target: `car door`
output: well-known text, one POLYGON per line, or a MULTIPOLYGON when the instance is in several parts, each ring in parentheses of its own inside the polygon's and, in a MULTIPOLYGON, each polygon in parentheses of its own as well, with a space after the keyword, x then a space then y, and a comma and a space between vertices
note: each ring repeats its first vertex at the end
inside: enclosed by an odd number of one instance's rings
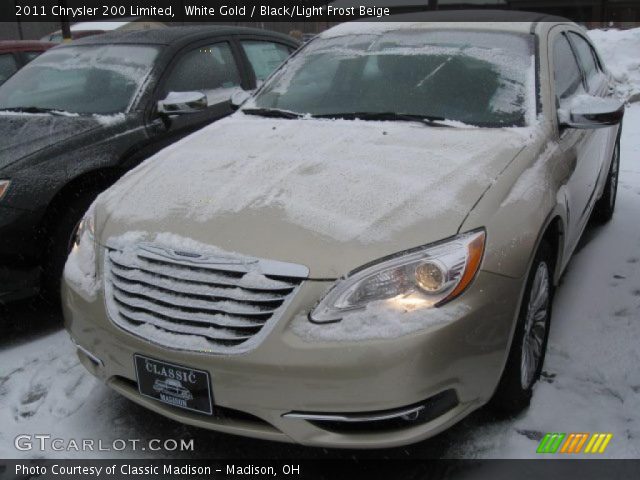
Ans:
MULTIPOLYGON (((601 61, 590 42, 579 31, 569 31, 568 37, 572 44, 585 79, 587 91, 591 95, 599 97, 607 97, 612 95, 609 82, 609 78, 604 71, 601 61)), ((606 128, 594 129, 590 135, 588 152, 594 156, 593 161, 597 167, 592 170, 592 176, 590 187, 592 191, 589 204, 589 212, 595 202, 606 180, 609 166, 617 136, 618 126, 606 128)))
POLYGON ((158 150, 184 136, 212 122, 232 113, 230 100, 233 93, 248 85, 248 81, 243 74, 238 61, 238 55, 228 38, 217 38, 190 46, 180 51, 170 64, 166 73, 160 83, 153 98, 154 105, 152 109, 151 130, 155 138, 155 149, 158 150), (160 115, 155 107, 158 101, 164 99, 171 93, 182 93, 184 92, 201 92, 207 96, 208 107, 204 110, 178 115, 160 115))
MULTIPOLYGON (((574 249, 589 217, 590 207, 593 203, 595 184, 600 170, 601 158, 599 139, 594 130, 585 130, 562 127, 558 121, 557 133, 559 146, 565 159, 571 166, 571 172, 566 186, 567 220, 568 225, 567 246, 570 252, 574 249)), ((567 110, 575 96, 587 94, 588 88, 585 77, 569 37, 569 31, 562 27, 558 27, 550 33, 549 54, 552 65, 552 87, 557 107, 567 110)))
POLYGON ((281 42, 271 38, 263 37, 254 35, 250 36, 237 36, 236 40, 247 64, 252 78, 252 89, 260 87, 264 80, 287 59, 296 48, 295 46, 281 42))

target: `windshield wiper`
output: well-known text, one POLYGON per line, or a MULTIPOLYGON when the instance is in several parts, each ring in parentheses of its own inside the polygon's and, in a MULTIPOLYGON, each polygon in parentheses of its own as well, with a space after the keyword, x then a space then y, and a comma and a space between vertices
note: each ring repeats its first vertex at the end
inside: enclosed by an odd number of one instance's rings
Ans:
POLYGON ((242 109, 241 111, 246 114, 267 117, 278 118, 295 119, 300 118, 304 115, 297 113, 293 112, 284 110, 268 108, 248 108, 246 109, 242 109))
POLYGON ((444 117, 417 114, 413 114, 390 112, 345 112, 341 113, 337 113, 313 115, 314 118, 328 118, 351 119, 389 121, 402 121, 419 122, 435 126, 448 127, 452 126, 441 122, 445 121, 444 117))
POLYGON ((64 111, 54 109, 37 107, 35 106, 27 106, 25 107, 16 107, 4 108, 0 107, 0 110, 13 112, 30 113, 34 114, 43 113, 62 116, 69 113, 64 111))

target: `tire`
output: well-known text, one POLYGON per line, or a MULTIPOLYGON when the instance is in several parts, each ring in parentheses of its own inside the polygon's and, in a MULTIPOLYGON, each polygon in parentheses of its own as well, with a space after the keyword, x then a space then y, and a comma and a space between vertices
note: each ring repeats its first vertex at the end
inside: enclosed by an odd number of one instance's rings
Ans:
POLYGON ((53 224, 47 231, 47 240, 41 280, 41 296, 50 303, 60 304, 60 295, 61 281, 65 264, 74 242, 79 224, 86 211, 97 196, 97 192, 85 192, 65 204, 65 210, 58 212, 54 212, 53 224))
POLYGON ((601 197, 594 206, 593 217, 598 223, 605 223, 611 220, 614 213, 616 203, 618 186, 620 159, 620 144, 618 140, 614 148, 613 156, 606 183, 601 197))
POLYGON ((533 387, 539 378, 543 365, 547 346, 554 290, 552 277, 554 260, 550 246, 543 241, 535 257, 527 279, 526 288, 506 366, 498 386, 490 403, 491 407, 503 413, 514 414, 528 407, 532 396, 533 387))

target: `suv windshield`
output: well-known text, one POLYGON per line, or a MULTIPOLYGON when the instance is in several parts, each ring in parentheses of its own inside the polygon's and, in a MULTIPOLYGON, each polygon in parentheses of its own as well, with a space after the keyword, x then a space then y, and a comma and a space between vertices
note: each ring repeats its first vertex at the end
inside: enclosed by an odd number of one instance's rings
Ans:
POLYGON ((36 112, 41 111, 63 111, 82 114, 110 114, 124 112, 128 110, 136 93, 147 76, 158 53, 158 49, 154 47, 134 45, 93 45, 56 48, 45 53, 18 72, 0 87, 0 109, 10 109, 36 112))
POLYGON ((362 33, 315 39, 271 78, 254 99, 246 105, 246 109, 276 109, 295 113, 348 118, 376 119, 375 114, 398 114, 452 120, 480 126, 523 126, 531 123, 535 117, 535 69, 533 36, 508 33, 465 30, 398 29, 377 33, 362 33))

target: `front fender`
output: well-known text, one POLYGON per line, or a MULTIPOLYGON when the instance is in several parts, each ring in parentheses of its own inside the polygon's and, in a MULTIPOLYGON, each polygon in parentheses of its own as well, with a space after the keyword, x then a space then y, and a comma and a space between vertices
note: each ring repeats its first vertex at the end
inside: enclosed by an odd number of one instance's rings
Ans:
MULTIPOLYGON (((548 140, 548 136, 540 135, 524 148, 499 176, 470 213, 461 227, 461 232, 485 226, 487 232, 487 243, 482 269, 486 271, 514 278, 521 278, 526 274, 539 244, 548 226, 559 218, 559 232, 564 233, 567 222, 567 203, 565 187, 572 170, 556 142, 548 140)), ((564 265, 563 259, 559 259, 557 266, 564 265)), ((556 272, 557 279, 562 268, 558 268, 556 272)), ((564 252, 561 245, 557 252, 564 252)))

